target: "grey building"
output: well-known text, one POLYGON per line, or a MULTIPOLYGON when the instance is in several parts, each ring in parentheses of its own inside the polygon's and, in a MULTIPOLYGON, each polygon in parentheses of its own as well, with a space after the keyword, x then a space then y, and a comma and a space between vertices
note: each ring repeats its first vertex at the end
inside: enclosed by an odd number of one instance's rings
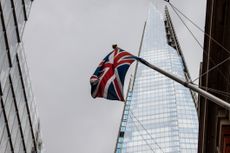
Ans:
POLYGON ((30 80, 23 47, 22 39, 22 35, 24 30, 25 22, 27 21, 32 1, 30 0, 0 0, 0 101, 0 153, 40 153, 41 145, 40 130, 40 126, 36 110, 36 105, 34 101, 34 97, 31 88, 30 80))
MULTIPOLYGON (((198 141, 198 119, 195 104, 195 97, 191 91, 183 86, 151 69, 142 64, 138 64, 136 70, 133 81, 130 86, 129 89, 118 136, 115 153, 186 153, 197 153, 198 141)), ((162 16, 160 12, 152 5, 150 8, 148 18, 145 27, 139 56, 145 59, 151 63, 185 80, 190 80, 189 74, 185 63, 183 55, 176 37, 169 13, 167 7, 165 10, 165 16, 162 16)))

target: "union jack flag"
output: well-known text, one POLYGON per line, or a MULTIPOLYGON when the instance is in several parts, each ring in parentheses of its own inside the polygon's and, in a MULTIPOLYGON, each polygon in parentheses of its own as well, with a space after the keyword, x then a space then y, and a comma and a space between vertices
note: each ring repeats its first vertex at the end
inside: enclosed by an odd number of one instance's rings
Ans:
POLYGON ((100 97, 107 98, 105 99, 124 101, 123 89, 125 78, 125 76, 130 66, 135 60, 135 56, 117 47, 114 50, 108 54, 99 65, 94 73, 91 77, 90 79, 91 87, 91 94, 93 98, 100 97))

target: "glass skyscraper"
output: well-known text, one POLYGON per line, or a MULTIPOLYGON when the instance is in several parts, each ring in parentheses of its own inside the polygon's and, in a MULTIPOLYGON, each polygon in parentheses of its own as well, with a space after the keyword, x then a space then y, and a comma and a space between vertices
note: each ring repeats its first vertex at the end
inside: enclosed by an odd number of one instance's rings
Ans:
MULTIPOLYGON (((140 63, 137 66, 136 72, 128 92, 127 99, 122 118, 115 151, 117 153, 187 153, 197 153, 198 135, 198 121, 195 103, 195 96, 190 90, 170 79, 140 63)), ((165 16, 162 16, 160 12, 152 5, 150 9, 147 21, 144 30, 142 44, 140 52, 140 56, 149 62, 183 79, 190 80, 189 74, 178 42, 175 33, 167 7, 165 9, 165 16)))
POLYGON ((37 115, 36 108, 29 78, 28 68, 26 62, 22 40, 22 36, 24 29, 25 22, 27 21, 31 6, 32 0, 0 0, 0 101, 0 153, 40 153, 41 151, 40 124, 37 115))

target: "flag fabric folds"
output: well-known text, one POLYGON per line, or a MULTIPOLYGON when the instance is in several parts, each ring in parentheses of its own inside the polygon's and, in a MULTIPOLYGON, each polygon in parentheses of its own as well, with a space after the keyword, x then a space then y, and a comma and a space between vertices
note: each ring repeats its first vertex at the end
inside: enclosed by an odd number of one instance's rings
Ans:
POLYGON ((94 73, 91 77, 90 79, 91 89, 91 94, 93 98, 100 97, 112 100, 115 100, 124 101, 123 88, 124 86, 125 76, 130 66, 135 60, 135 56, 117 47, 115 47, 113 51, 108 54, 99 65, 94 73))

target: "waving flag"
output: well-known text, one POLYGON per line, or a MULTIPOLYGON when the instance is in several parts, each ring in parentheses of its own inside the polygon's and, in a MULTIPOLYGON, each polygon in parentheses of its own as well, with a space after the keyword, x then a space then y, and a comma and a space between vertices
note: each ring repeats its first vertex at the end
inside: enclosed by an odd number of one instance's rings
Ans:
POLYGON ((124 101, 123 90, 124 83, 125 79, 125 76, 130 66, 135 60, 135 56, 119 48, 116 45, 112 47, 115 49, 107 55, 99 65, 94 73, 91 77, 90 79, 91 87, 91 94, 93 98, 100 97, 107 98, 105 99, 124 101))

